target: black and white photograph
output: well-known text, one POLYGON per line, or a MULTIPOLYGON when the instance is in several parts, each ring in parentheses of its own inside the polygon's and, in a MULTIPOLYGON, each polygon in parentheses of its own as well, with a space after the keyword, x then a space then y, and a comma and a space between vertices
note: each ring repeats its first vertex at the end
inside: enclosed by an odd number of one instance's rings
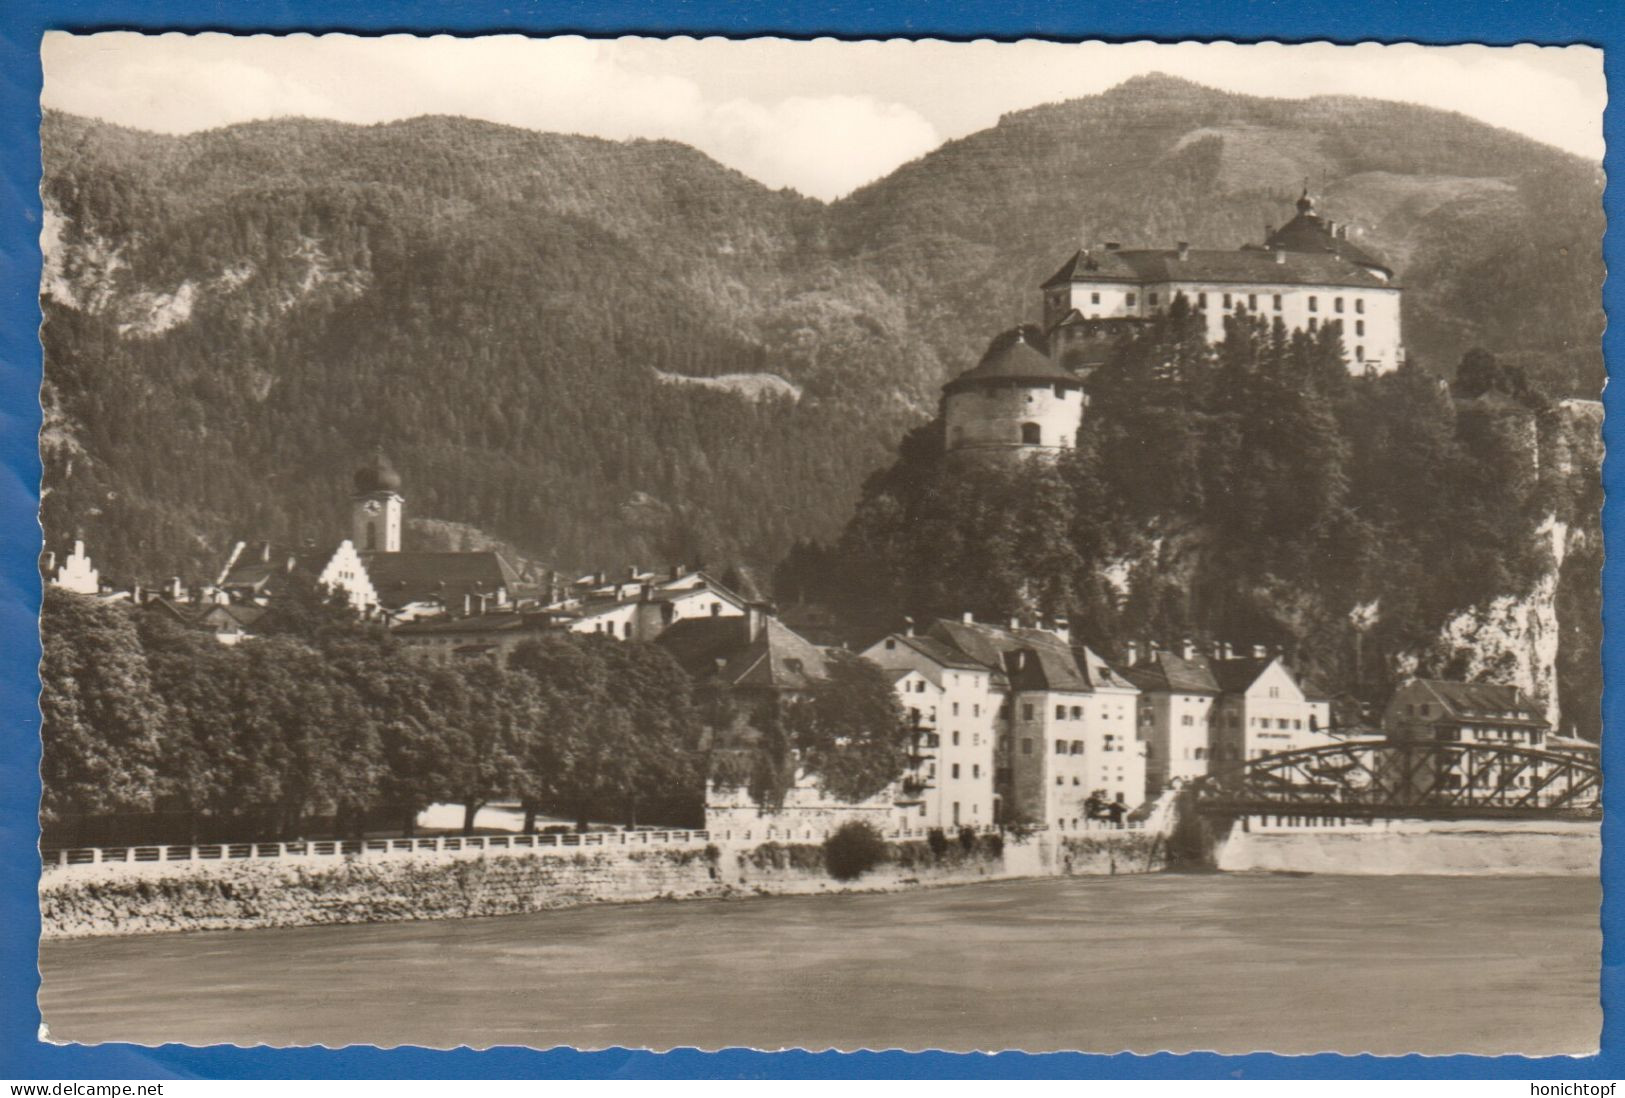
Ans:
POLYGON ((42 1039, 73 1044, 719 1049, 1590 1055, 1600 1048, 1604 53, 1590 46, 66 33, 43 40, 40 924, 42 1039))

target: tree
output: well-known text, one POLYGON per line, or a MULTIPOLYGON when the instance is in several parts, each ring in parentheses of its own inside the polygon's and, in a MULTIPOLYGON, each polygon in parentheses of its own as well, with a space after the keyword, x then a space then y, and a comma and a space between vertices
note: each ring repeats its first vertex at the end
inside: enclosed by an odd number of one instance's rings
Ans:
POLYGON ((826 657, 827 676, 814 683, 806 695, 785 702, 784 721, 797 767, 817 780, 821 792, 840 800, 856 803, 882 791, 904 771, 910 734, 898 699, 891 683, 874 663, 843 650, 831 650, 826 657))
POLYGON ((154 691, 150 671, 129 612, 121 606, 47 586, 41 613, 42 652, 41 675, 43 816, 52 821, 71 814, 151 810, 157 799, 161 740, 168 714, 163 701, 154 691))

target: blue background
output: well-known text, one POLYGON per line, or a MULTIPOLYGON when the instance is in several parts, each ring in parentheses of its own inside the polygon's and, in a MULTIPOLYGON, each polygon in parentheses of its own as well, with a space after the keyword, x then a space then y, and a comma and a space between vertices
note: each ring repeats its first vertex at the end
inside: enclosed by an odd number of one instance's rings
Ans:
MULTIPOLYGON (((1191 1078, 1504 1077, 1603 1079, 1625 1075, 1625 1041, 1616 1008, 1621 996, 1622 790, 1605 786, 1603 1003, 1607 1015, 1600 1057, 1540 1060, 1468 1057, 1373 1057, 982 1055, 881 1053, 627 1052, 316 1049, 61 1047, 38 1042, 37 971, 38 637, 38 428, 39 38, 48 29, 415 32, 748 35, 971 38, 1315 40, 1586 44, 1603 46, 1610 92, 1625 95, 1625 21, 1616 0, 1499 2, 1176 0, 1114 3, 951 2, 731 3, 726 0, 519 2, 336 0, 9 0, 0 9, 0 399, 0 710, 9 717, 0 736, 0 1078, 65 1080, 158 1077, 823 1077, 1191 1078)), ((1605 770, 1620 773, 1625 746, 1617 740, 1625 651, 1612 630, 1605 642, 1605 770)), ((1618 547, 1625 525, 1615 491, 1621 475, 1619 396, 1605 393, 1608 501, 1603 522, 1609 548, 1618 547)), ((1625 167, 1621 109, 1611 105, 1605 120, 1610 177, 1625 167)), ((1622 565, 1611 553, 1603 578, 1606 608, 1622 606, 1622 565)), ((1625 360, 1625 333, 1616 323, 1604 339, 1609 369, 1625 360)), ((1617 277, 1604 289, 1610 317, 1620 316, 1625 296, 1617 277)), ((1617 229, 1605 240, 1605 259, 1614 270, 1625 257, 1617 229)), ((1617 182, 1605 196, 1611 223, 1625 215, 1617 182)))

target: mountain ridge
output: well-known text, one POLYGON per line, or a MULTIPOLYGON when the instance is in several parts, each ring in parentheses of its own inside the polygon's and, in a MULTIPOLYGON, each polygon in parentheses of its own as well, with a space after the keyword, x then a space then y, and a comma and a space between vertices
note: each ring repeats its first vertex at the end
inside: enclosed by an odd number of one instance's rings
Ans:
POLYGON ((938 385, 973 363, 990 334, 1037 315, 1036 286, 1082 238, 1236 247, 1285 217, 1306 163, 1326 165, 1323 200, 1404 260, 1407 342, 1439 374, 1477 342, 1524 366, 1556 395, 1595 396, 1600 383, 1601 175, 1573 155, 1448 112, 1350 96, 1281 101, 1214 91, 1176 77, 1144 77, 1096 95, 1011 113, 830 204, 764 185, 680 142, 554 134, 441 114, 372 125, 279 119, 172 137, 47 112, 42 127, 50 255, 46 283, 46 529, 53 540, 84 532, 111 575, 200 570, 237 533, 293 539, 341 530, 347 465, 381 441, 404 467, 414 515, 472 525, 569 569, 703 557, 770 563, 796 538, 833 536, 867 474, 887 462, 904 430, 931 414, 938 385), (751 402, 715 386, 661 383, 658 377, 774 376, 803 393, 798 402, 751 402), (132 420, 171 426, 160 449, 132 420))

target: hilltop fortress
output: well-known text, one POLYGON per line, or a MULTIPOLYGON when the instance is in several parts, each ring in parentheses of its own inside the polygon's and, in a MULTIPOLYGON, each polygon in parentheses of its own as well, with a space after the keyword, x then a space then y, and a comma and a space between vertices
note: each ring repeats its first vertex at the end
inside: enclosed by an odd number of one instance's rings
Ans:
POLYGON ((1297 214, 1281 228, 1266 226, 1264 243, 1231 250, 1196 250, 1183 240, 1170 250, 1124 250, 1115 242, 1079 250, 1042 286, 1045 347, 1034 347, 1022 333, 997 341, 979 363, 944 386, 943 410, 949 451, 1054 455, 1075 445, 1087 398, 1082 384, 1118 336, 1156 318, 1181 296, 1205 319, 1208 341, 1223 339, 1225 317, 1240 310, 1294 330, 1315 332, 1324 324, 1338 324, 1350 372, 1386 374, 1406 360, 1401 329, 1401 290, 1390 267, 1351 241, 1348 226, 1320 216, 1307 189, 1296 203, 1297 214))

